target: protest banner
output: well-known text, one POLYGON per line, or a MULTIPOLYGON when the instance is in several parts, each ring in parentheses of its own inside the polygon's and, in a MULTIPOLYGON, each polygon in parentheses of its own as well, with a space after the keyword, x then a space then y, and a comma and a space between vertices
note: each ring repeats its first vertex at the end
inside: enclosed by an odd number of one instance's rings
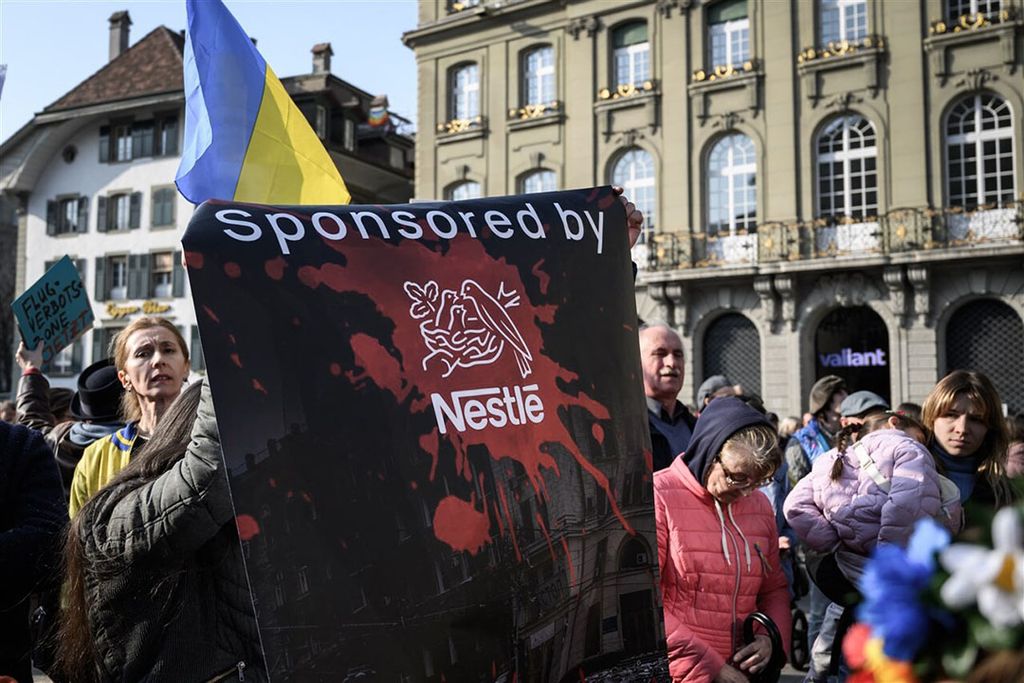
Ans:
POLYGON ((44 364, 92 327, 94 318, 89 298, 78 271, 69 257, 65 255, 13 302, 12 307, 20 329, 22 338, 28 348, 34 349, 43 341, 43 358, 44 364))
POLYGON ((637 339, 637 323, 624 210, 610 188, 454 202, 383 206, 276 207, 208 201, 196 211, 183 241, 239 529, 269 670, 273 681, 653 681, 667 676, 657 570, 650 454, 637 339))

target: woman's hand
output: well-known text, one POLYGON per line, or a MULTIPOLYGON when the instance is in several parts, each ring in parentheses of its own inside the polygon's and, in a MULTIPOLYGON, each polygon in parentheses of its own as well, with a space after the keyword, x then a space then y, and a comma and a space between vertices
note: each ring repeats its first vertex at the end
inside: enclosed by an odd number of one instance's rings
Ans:
POLYGON ((35 349, 29 349, 21 340, 16 355, 16 360, 23 372, 32 369, 40 369, 43 364, 43 343, 41 340, 35 349))
POLYGON ((759 633, 754 638, 753 642, 738 650, 732 658, 740 670, 752 673, 757 673, 764 669, 769 662, 772 654, 772 647, 770 637, 759 633))
POLYGON ((631 202, 623 195, 623 188, 618 186, 613 186, 612 190, 618 196, 624 207, 627 218, 627 224, 630 248, 632 248, 637 242, 641 233, 644 219, 643 213, 631 202))
POLYGON ((729 664, 725 664, 714 679, 715 683, 749 683, 748 677, 741 672, 729 664))

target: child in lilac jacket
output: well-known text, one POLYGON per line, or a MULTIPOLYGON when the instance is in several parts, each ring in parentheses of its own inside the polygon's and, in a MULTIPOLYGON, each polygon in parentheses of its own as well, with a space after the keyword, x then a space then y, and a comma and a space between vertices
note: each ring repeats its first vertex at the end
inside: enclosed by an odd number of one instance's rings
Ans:
MULTIPOLYGON (((924 429, 913 418, 893 413, 881 413, 868 418, 860 428, 860 439, 851 447, 834 449, 817 459, 810 475, 801 480, 786 499, 783 509, 786 519, 804 543, 818 552, 840 551, 841 559, 854 560, 853 564, 862 565, 855 556, 866 558, 879 543, 906 544, 917 520, 926 517, 934 518, 955 533, 959 530, 961 517, 960 503, 947 492, 944 502, 941 482, 933 457, 923 444, 924 429), (862 456, 859 449, 864 449, 868 458, 862 456)), ((858 579, 860 566, 851 566, 850 561, 839 561, 840 567, 850 580, 858 579)))

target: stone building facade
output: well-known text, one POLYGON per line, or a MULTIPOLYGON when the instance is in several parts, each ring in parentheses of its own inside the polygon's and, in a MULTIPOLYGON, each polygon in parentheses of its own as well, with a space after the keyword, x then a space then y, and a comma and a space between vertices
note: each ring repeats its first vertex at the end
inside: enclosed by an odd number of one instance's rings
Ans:
POLYGON ((954 367, 976 367, 994 377, 1008 412, 1024 410, 1024 116, 1024 14, 1019 0, 810 0, 476 1, 421 1, 418 27, 404 36, 416 53, 419 72, 417 196, 456 198, 621 183, 651 219, 643 243, 636 248, 638 309, 643 319, 665 319, 683 334, 687 357, 686 400, 706 376, 722 373, 763 396, 770 410, 799 415, 816 376, 842 374, 854 388, 872 388, 897 402, 922 400, 936 380, 954 367))

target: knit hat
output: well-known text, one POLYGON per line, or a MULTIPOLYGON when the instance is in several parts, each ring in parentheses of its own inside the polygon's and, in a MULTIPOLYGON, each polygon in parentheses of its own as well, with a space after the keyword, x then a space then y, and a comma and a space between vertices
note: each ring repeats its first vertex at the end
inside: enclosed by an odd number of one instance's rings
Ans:
POLYGON ((889 404, 879 395, 873 392, 865 390, 861 390, 850 394, 842 401, 840 409, 842 417, 856 417, 861 416, 872 410, 889 410, 889 404))
POLYGON ((845 381, 841 378, 835 375, 827 375, 817 380, 812 387, 809 396, 809 412, 815 416, 828 404, 835 393, 841 391, 846 391, 845 381))

